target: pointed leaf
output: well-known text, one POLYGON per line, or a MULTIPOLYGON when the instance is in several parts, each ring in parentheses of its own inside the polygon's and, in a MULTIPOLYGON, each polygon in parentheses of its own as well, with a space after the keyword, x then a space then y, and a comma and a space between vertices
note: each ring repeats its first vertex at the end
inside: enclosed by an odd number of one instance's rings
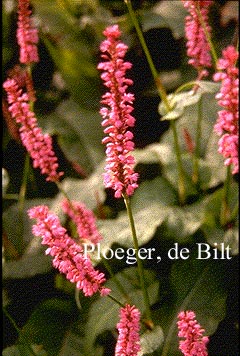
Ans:
POLYGON ((156 325, 152 331, 148 330, 143 334, 141 335, 140 340, 141 350, 138 354, 137 356, 142 356, 144 355, 153 353, 155 351, 160 348, 164 340, 164 337, 162 328, 158 325, 156 325))

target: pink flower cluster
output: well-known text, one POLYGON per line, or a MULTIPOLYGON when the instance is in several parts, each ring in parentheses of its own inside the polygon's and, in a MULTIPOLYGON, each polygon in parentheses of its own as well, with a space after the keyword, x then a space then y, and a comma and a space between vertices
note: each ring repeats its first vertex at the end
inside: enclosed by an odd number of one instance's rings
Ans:
POLYGON ((204 1, 198 0, 197 1, 193 0, 190 1, 182 0, 184 7, 189 11, 189 16, 186 16, 185 25, 185 33, 187 41, 187 54, 190 58, 188 62, 198 70, 200 79, 201 78, 208 75, 208 71, 203 68, 210 67, 212 66, 210 51, 210 47, 206 38, 203 27, 200 20, 198 12, 199 11, 207 29, 208 33, 211 33, 211 28, 208 22, 208 15, 209 7, 213 2, 210 0, 209 1, 205 0, 204 1))
POLYGON ((185 340, 180 340, 179 344, 179 348, 184 356, 207 356, 208 354, 206 346, 209 340, 208 336, 203 336, 204 331, 196 320, 196 314, 192 311, 185 311, 187 312, 181 311, 178 316, 179 321, 177 323, 179 331, 177 335, 181 338, 185 338, 185 340))
POLYGON ((103 296, 108 294, 111 291, 101 285, 105 282, 104 274, 94 269, 93 265, 88 257, 84 256, 82 247, 76 243, 73 239, 68 236, 65 228, 61 226, 60 222, 57 216, 50 212, 47 206, 42 205, 31 208, 28 212, 29 217, 32 219, 37 219, 37 224, 33 226, 33 235, 42 237, 42 244, 49 246, 45 253, 54 257, 53 262, 53 266, 66 275, 66 276, 72 283, 76 283, 76 287, 81 290, 82 290, 85 296, 91 296, 98 291, 103 296))
POLYGON ((102 126, 107 127, 103 130, 108 136, 101 141, 106 145, 107 164, 105 168, 106 172, 104 175, 104 183, 107 188, 113 188, 115 191, 115 197, 120 198, 123 194, 132 195, 137 186, 138 174, 133 171, 134 160, 133 156, 128 153, 134 150, 133 134, 128 128, 134 126, 135 120, 131 114, 133 110, 132 104, 135 97, 131 94, 126 92, 128 85, 132 85, 132 80, 125 78, 126 70, 130 69, 132 65, 128 62, 124 62, 124 57, 128 48, 126 45, 119 40, 121 33, 117 24, 106 28, 103 32, 107 39, 102 42, 100 48, 104 62, 99 63, 98 69, 105 71, 101 75, 104 84, 110 91, 104 94, 101 103, 108 106, 101 108, 100 112, 103 118, 102 126))
POLYGON ((76 225, 78 234, 81 241, 86 240, 90 241, 95 244, 96 244, 103 239, 99 232, 96 226, 96 219, 92 211, 86 208, 86 207, 83 203, 72 201, 65 199, 62 203, 62 207, 64 212, 69 216, 76 225))
POLYGON ((29 8, 29 0, 19 0, 18 5, 18 17, 17 40, 20 47, 20 62, 22 63, 29 64, 33 62, 38 62, 39 60, 38 52, 36 44, 38 43, 38 33, 37 29, 32 27, 30 18, 31 12, 29 8))
POLYGON ((127 304, 124 308, 121 308, 120 313, 120 321, 117 325, 117 327, 119 334, 115 350, 115 356, 136 356, 140 349, 140 338, 139 334, 140 328, 140 312, 135 306, 131 306, 127 304))
POLYGON ((38 127, 36 119, 33 112, 30 109, 28 93, 22 93, 22 90, 18 88, 17 82, 13 79, 8 79, 4 82, 3 86, 7 93, 7 97, 10 113, 17 123, 21 124, 19 131, 21 140, 33 160, 33 164, 34 168, 41 168, 41 173, 47 175, 46 181, 58 181, 63 174, 63 172, 57 172, 58 166, 57 159, 52 148, 52 138, 47 134, 43 134, 41 128, 38 127))
POLYGON ((239 112, 238 114, 239 106, 239 101, 238 97, 239 91, 239 70, 236 66, 239 54, 233 46, 229 46, 222 51, 223 58, 219 59, 217 66, 218 72, 214 74, 213 81, 221 81, 221 87, 220 92, 216 95, 219 105, 225 109, 218 112, 218 118, 214 128, 215 132, 221 137, 218 143, 219 147, 218 152, 222 154, 225 159, 225 165, 233 165, 232 174, 238 173, 239 169, 238 154, 239 127, 238 126, 239 112))

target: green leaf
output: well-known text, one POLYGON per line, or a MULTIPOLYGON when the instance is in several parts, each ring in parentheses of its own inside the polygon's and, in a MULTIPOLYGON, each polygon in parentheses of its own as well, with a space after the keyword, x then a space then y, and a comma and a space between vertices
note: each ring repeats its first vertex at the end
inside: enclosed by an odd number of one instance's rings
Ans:
MULTIPOLYGON (((203 95, 207 95, 216 94, 219 89, 219 84, 211 82, 203 81, 196 81, 196 85, 198 86, 198 90, 195 92, 191 91, 187 91, 182 93, 168 95, 169 104, 172 109, 170 112, 166 112, 166 109, 164 104, 162 101, 159 105, 159 112, 161 116, 161 121, 167 120, 171 120, 176 119, 181 117, 187 107, 195 105, 199 102, 203 95)), ((193 108, 190 109, 193 110, 193 108)))
POLYGON ((141 335, 140 340, 141 350, 138 354, 138 356, 142 356, 144 355, 153 353, 155 351, 160 348, 164 340, 164 337, 162 328, 158 325, 156 325, 152 331, 148 330, 143 334, 141 335))
POLYGON ((46 273, 50 271, 52 267, 50 256, 45 256, 45 249, 41 244, 41 239, 38 237, 34 237, 31 230, 33 222, 29 218, 27 214, 27 210, 34 206, 45 204, 49 206, 51 203, 51 199, 34 199, 30 200, 26 200, 22 218, 17 203, 10 206, 3 214, 3 227, 9 241, 15 246, 21 243, 26 246, 24 253, 18 260, 10 261, 5 261, 3 264, 3 279, 14 278, 29 278, 39 274, 46 273))
POLYGON ((72 302, 66 300, 58 299, 51 299, 41 303, 34 311, 27 322, 22 329, 19 339, 20 343, 27 339, 31 343, 40 344, 44 346, 44 348, 47 352, 48 356, 57 356, 60 349, 63 338, 66 331, 73 319, 75 313, 72 302))
POLYGON ((160 2, 153 6, 150 11, 145 11, 143 15, 142 25, 143 27, 143 31, 147 31, 153 28, 162 27, 169 27, 172 31, 175 38, 178 39, 185 36, 185 19, 187 12, 182 3, 178 1, 166 1, 160 2))
POLYGON ((61 349, 58 355, 59 356, 65 356, 69 355, 74 356, 86 356, 86 354, 84 354, 82 350, 84 349, 84 338, 81 336, 74 333, 70 331, 68 331, 65 336, 63 340, 61 349))
POLYGON ((42 347, 42 345, 28 345, 30 346, 22 345, 13 345, 15 346, 8 347, 3 350, 2 356, 48 356, 46 352, 42 347), (33 352, 31 352, 31 350, 32 348, 33 352))
MULTIPOLYGON (((102 297, 92 304, 90 311, 88 321, 86 327, 85 348, 85 352, 90 356, 95 355, 94 350, 94 343, 98 335, 107 330, 114 330, 119 319, 120 306, 109 298, 104 298, 102 297)), ((142 292, 140 288, 137 269, 133 267, 134 268, 128 268, 119 273, 115 276, 124 288, 126 294, 130 300, 132 305, 135 305, 143 314, 145 309, 142 292)), ((151 305, 157 301, 159 284, 156 280, 153 272, 146 270, 145 273, 145 279, 146 281, 151 305)), ((109 280, 106 284, 107 287, 112 289, 113 296, 122 303, 127 303, 124 295, 117 289, 113 280, 109 280)))
MULTIPOLYGON (((214 247, 221 248, 222 244, 231 249, 231 255, 235 255, 238 254, 239 233, 238 232, 238 216, 229 222, 229 226, 227 228, 220 225, 220 218, 224 193, 224 187, 216 191, 208 198, 204 213, 202 217, 202 229, 205 234, 207 242, 214 247), (216 247, 215 243, 219 244, 216 247)), ((229 210, 231 213, 238 203, 238 183, 233 182, 230 187, 229 192, 227 197, 228 201, 229 210)))
MULTIPOLYGON (((134 216, 136 212, 141 210, 156 203, 163 205, 170 206, 175 204, 177 200, 176 192, 166 179, 162 177, 156 177, 158 178, 141 183, 139 187, 136 191, 132 198, 131 203, 134 214, 134 216)), ((151 212, 154 213, 154 210, 151 212)))
MULTIPOLYGON (((103 203, 106 197, 105 190, 103 183, 102 173, 104 170, 103 164, 99 164, 98 168, 87 178, 83 179, 68 178, 64 179, 61 183, 62 189, 67 195, 71 200, 77 201, 81 202, 85 204, 87 208, 93 210, 97 208, 98 204, 103 203)), ((63 212, 61 207, 61 203, 65 198, 65 194, 59 192, 56 197, 52 199, 50 207, 51 211, 58 215, 62 223, 65 221, 65 216, 63 212)))
POLYGON ((91 173, 104 157, 104 147, 101 142, 103 137, 103 132, 101 126, 101 115, 96 111, 92 111, 82 108, 75 102, 71 99, 68 99, 60 104, 53 113, 50 114, 39 119, 39 123, 42 128, 51 135, 56 134, 58 138, 59 145, 70 162, 75 162, 79 164, 87 174, 91 173))
POLYGON ((180 243, 185 243, 190 240, 192 240, 192 236, 201 226, 201 219, 204 213, 205 201, 203 201, 180 207, 175 206, 168 209, 168 213, 166 218, 163 224, 163 229, 164 237, 169 239, 174 239, 174 241, 178 241, 180 243))
MULTIPOLYGON (((168 213, 167 204, 173 205, 176 200, 176 194, 169 183, 163 177, 158 177, 150 181, 143 182, 136 191, 131 201, 132 209, 135 223, 139 246, 142 246, 151 240, 155 233, 157 228, 162 224, 168 213)), ((133 247, 133 241, 129 222, 129 218, 126 211, 119 213, 118 217, 114 219, 99 220, 97 223, 100 232, 104 238, 101 244, 102 251, 109 249, 113 243, 117 243, 125 247, 133 247)))
MULTIPOLYGON (((126 212, 122 212, 116 219, 98 220, 97 224, 100 232, 104 238, 101 243, 101 247, 102 251, 107 250, 113 243, 117 243, 125 247, 133 247, 133 243, 129 221, 128 216, 126 212)), ((145 244, 151 240, 158 226, 161 225, 165 218, 167 213, 167 209, 160 204, 155 202, 150 206, 146 207, 146 209, 137 211, 134 215, 135 226, 137 232, 139 247, 145 244)))
POLYGON ((179 260, 174 263, 171 275, 171 282, 177 294, 177 299, 174 303, 174 305, 168 305, 169 317, 171 320, 165 333, 166 337, 162 353, 162 356, 168 355, 171 349, 171 356, 179 355, 178 348, 177 325, 176 326, 178 312, 185 310, 193 310, 196 314, 197 319, 200 324, 206 331, 206 335, 212 335, 216 330, 220 321, 222 321, 225 316, 225 306, 227 295, 224 282, 225 269, 228 268, 224 262, 220 261, 218 262, 210 260, 205 261, 196 259, 197 255, 195 250, 192 249, 189 260, 179 260))

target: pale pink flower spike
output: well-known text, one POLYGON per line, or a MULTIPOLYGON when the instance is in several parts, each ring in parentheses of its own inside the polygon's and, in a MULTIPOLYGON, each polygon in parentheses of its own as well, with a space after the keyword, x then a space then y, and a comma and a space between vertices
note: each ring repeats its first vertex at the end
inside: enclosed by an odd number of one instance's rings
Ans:
POLYGON ((32 26, 30 16, 32 12, 29 8, 29 0, 18 0, 18 19, 17 38, 18 44, 20 47, 20 62, 25 64, 29 64, 34 62, 38 62, 39 60, 37 45, 39 39, 38 36, 38 30, 32 26))
POLYGON ((185 312, 183 311, 178 314, 178 320, 177 325, 179 330, 178 335, 180 338, 184 338, 186 340, 179 340, 179 348, 184 356, 208 356, 208 354, 206 346, 209 340, 208 336, 203 336, 204 330, 199 324, 196 319, 196 314, 192 311, 187 311, 185 312))
POLYGON ((37 219, 37 224, 33 226, 33 235, 42 237, 42 244, 49 246, 45 253, 54 257, 53 262, 53 266, 66 275, 66 278, 76 285, 78 289, 82 290, 85 296, 91 296, 98 291, 103 296, 109 294, 110 290, 102 286, 106 279, 103 273, 101 273, 97 270, 95 270, 90 260, 86 255, 84 257, 83 248, 79 245, 70 237, 68 235, 65 228, 61 226, 59 219, 56 215, 50 212, 47 206, 42 205, 31 208, 28 212, 29 217, 32 219, 37 219))
POLYGON ((238 141, 239 139, 239 126, 238 122, 239 118, 239 77, 238 79, 239 70, 236 66, 239 54, 233 46, 229 46, 223 50, 223 57, 218 61, 217 66, 218 72, 213 76, 214 81, 221 81, 221 87, 220 92, 216 95, 219 105, 225 109, 218 112, 218 118, 214 128, 215 132, 221 137, 218 143, 219 147, 218 151, 225 159, 225 165, 233 165, 232 173, 234 174, 238 173, 239 169, 238 153, 239 145, 238 141))
POLYGON ((106 144, 106 160, 107 164, 105 168, 106 172, 104 175, 104 183, 107 188, 112 188, 115 192, 115 197, 120 198, 123 194, 132 195, 134 191, 138 186, 137 184, 138 174, 134 172, 133 167, 135 162, 133 156, 128 153, 134 150, 133 133, 129 131, 129 127, 133 127, 135 123, 135 118, 130 114, 133 110, 132 104, 134 99, 134 95, 126 92, 128 85, 132 85, 132 80, 125 78, 126 70, 130 69, 132 65, 128 62, 124 62, 124 57, 128 48, 126 45, 119 40, 121 33, 117 24, 106 28, 104 32, 106 39, 101 44, 100 49, 102 53, 101 56, 105 61, 98 64, 98 69, 103 70, 101 77, 109 91, 103 95, 101 103, 106 105, 106 107, 101 108, 100 112, 103 118, 102 126, 106 127, 104 131, 108 136, 103 139, 103 144, 106 144))
POLYGON ((29 97, 27 93, 22 93, 22 90, 18 88, 17 82, 13 79, 8 79, 4 82, 3 86, 7 93, 7 98, 9 106, 8 110, 17 123, 22 125, 19 130, 22 143, 25 147, 33 160, 33 168, 40 168, 42 174, 46 174, 47 176, 46 180, 56 182, 63 174, 63 172, 57 172, 58 166, 57 159, 52 147, 52 138, 47 134, 43 134, 42 130, 38 127, 37 120, 34 114, 30 109, 29 101, 29 97))
POLYGON ((211 33, 211 28, 208 22, 208 17, 209 7, 212 3, 212 1, 202 0, 182 0, 184 7, 188 10, 189 14, 186 18, 185 23, 185 33, 187 41, 187 54, 190 58, 188 62, 190 64, 198 70, 199 80, 203 77, 208 75, 208 71, 205 68, 211 67, 212 64, 209 44, 206 38, 206 36, 197 11, 198 8, 209 34, 211 33))
POLYGON ((140 338, 139 334, 140 328, 140 312, 135 306, 131 306, 127 304, 125 307, 121 308, 120 313, 120 321, 117 325, 117 327, 119 334, 115 350, 115 356, 136 356, 140 350, 140 338))
POLYGON ((86 207, 83 203, 73 201, 69 202, 66 198, 62 203, 62 207, 64 212, 69 216, 76 225, 79 238, 81 242, 86 240, 92 242, 90 243, 96 244, 102 240, 102 237, 99 232, 96 225, 96 219, 93 212, 86 207))

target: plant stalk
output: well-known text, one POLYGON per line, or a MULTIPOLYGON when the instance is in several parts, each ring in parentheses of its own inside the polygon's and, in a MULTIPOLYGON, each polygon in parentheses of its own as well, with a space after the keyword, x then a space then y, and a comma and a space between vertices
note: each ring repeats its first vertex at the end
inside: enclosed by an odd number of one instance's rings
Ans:
POLYGON ((197 185, 199 180, 199 166, 200 148, 201 140, 202 134, 201 136, 202 130, 202 120, 203 118, 202 97, 201 97, 198 103, 198 112, 196 136, 196 141, 195 151, 193 157, 193 174, 192 179, 193 183, 197 185))
POLYGON ((130 224, 131 228, 134 245, 136 251, 137 265, 140 282, 143 295, 144 302, 146 310, 146 318, 151 322, 152 322, 150 306, 150 302, 144 276, 144 270, 143 266, 142 261, 139 257, 138 253, 139 249, 138 241, 136 231, 134 220, 131 207, 129 198, 127 194, 123 194, 124 201, 126 206, 130 224))
POLYGON ((230 220, 231 220, 231 216, 229 204, 229 195, 231 179, 231 165, 229 166, 227 166, 226 174, 226 178, 224 184, 223 193, 223 197, 221 206, 220 217, 220 222, 221 226, 225 227, 230 220))
MULTIPOLYGON (((166 112, 168 113, 172 110, 172 106, 171 106, 167 96, 167 92, 162 84, 160 77, 155 67, 151 56, 145 41, 142 31, 140 27, 134 11, 132 7, 131 0, 124 0, 128 8, 129 13, 132 21, 135 27, 136 31, 144 52, 146 56, 150 69, 156 85, 161 99, 165 106, 166 112)), ((178 174, 178 178, 179 184, 178 182, 179 198, 180 204, 184 204, 185 200, 186 190, 185 192, 184 173, 180 148, 178 138, 175 122, 172 120, 170 125, 173 133, 174 139, 175 150, 177 158, 178 174)))

